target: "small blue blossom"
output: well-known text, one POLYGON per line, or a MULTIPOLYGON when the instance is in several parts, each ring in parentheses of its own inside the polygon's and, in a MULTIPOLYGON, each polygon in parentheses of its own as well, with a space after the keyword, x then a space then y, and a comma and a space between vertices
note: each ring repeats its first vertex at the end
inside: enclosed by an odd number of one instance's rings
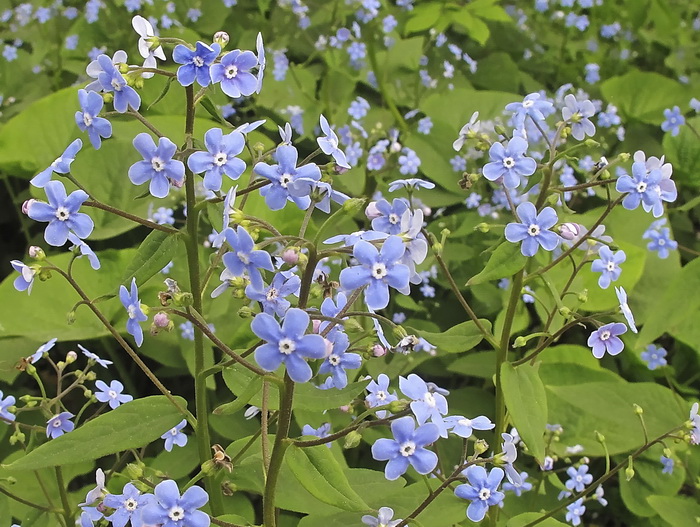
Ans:
POLYGON ((172 158, 178 147, 169 139, 165 137, 159 137, 158 147, 148 133, 140 133, 133 139, 133 144, 144 159, 135 163, 129 168, 129 178, 133 184, 140 185, 150 180, 149 191, 154 197, 163 198, 169 194, 171 184, 181 187, 184 182, 185 168, 183 162, 172 158))
POLYGON ((398 24, 398 22, 393 15, 388 15, 382 19, 382 28, 384 33, 389 33, 395 29, 398 24))
POLYGON ((655 217, 659 217, 663 212, 660 184, 664 175, 659 167, 648 172, 645 163, 639 161, 635 161, 632 166, 632 176, 626 175, 619 177, 616 183, 616 191, 623 193, 627 193, 622 202, 623 207, 629 210, 634 210, 643 202, 645 210, 652 210, 655 217))
MULTIPOLYGON (((388 376, 382 373, 377 377, 377 381, 372 380, 366 388, 369 393, 366 397, 365 400, 369 408, 386 405, 398 399, 396 392, 389 392, 389 386, 390 380, 388 376)), ((376 412, 377 417, 381 419, 388 415, 388 411, 384 410, 381 410, 376 412)))
POLYGON ((202 15, 202 13, 200 9, 195 8, 191 8, 186 12, 186 17, 192 22, 197 22, 202 15))
POLYGON ((108 494, 104 497, 103 504, 107 507, 114 509, 114 512, 109 516, 105 518, 111 523, 113 527, 124 527, 130 520, 133 527, 142 527, 141 515, 144 507, 152 501, 153 496, 149 494, 141 494, 135 486, 131 483, 126 483, 123 488, 121 495, 108 494))
POLYGON ((438 391, 430 387, 422 378, 415 374, 410 374, 407 378, 399 377, 399 388, 403 394, 412 399, 410 405, 411 409, 415 416, 419 425, 426 423, 429 420, 436 425, 442 437, 447 437, 447 431, 448 427, 443 417, 448 411, 447 399, 438 391))
POLYGON ((564 97, 565 106, 562 110, 562 119, 571 125, 571 135, 576 139, 580 141, 586 137, 595 135, 595 125, 588 119, 595 114, 595 105, 589 100, 578 101, 573 94, 569 94, 564 97))
POLYGON ((221 51, 219 44, 215 43, 210 46, 198 40, 194 51, 184 45, 180 44, 175 47, 173 53, 173 61, 178 64, 182 64, 177 71, 177 80, 183 86, 190 86, 196 81, 202 86, 208 86, 212 80, 210 69, 216 59, 221 51))
POLYGON ((56 415, 47 421, 46 434, 49 439, 54 439, 73 430, 75 426, 71 419, 76 416, 69 412, 65 411, 56 415))
POLYGON ((489 154, 491 161, 483 167, 483 176, 490 181, 495 181, 503 177, 503 183, 507 189, 516 189, 521 183, 521 177, 533 175, 537 167, 537 162, 532 158, 525 156, 528 146, 527 141, 520 137, 515 137, 508 142, 505 148, 500 142, 496 142, 490 147, 489 154))
MULTIPOLYGON (((326 343, 326 353, 330 351, 324 361, 319 368, 319 374, 331 374, 335 388, 340 389, 345 388, 348 383, 346 369, 356 369, 360 368, 362 361, 361 356, 355 353, 348 353, 349 339, 345 333, 338 331, 333 336, 333 338, 327 338, 326 343)), ((328 337, 332 336, 329 333, 328 337)))
POLYGON ((673 459, 664 455, 662 455, 660 459, 663 468, 662 469, 662 474, 672 474, 673 472, 674 467, 675 463, 673 459))
POLYGON ((665 133, 670 131, 672 136, 677 136, 680 130, 681 125, 685 124, 685 119, 678 106, 675 106, 671 109, 664 109, 664 117, 667 119, 661 124, 661 128, 665 133))
POLYGON ((666 366, 667 362, 666 358, 667 352, 664 348, 655 346, 654 344, 649 344, 644 352, 641 353, 641 358, 647 363, 647 367, 652 370, 666 366))
POLYGON ((155 211, 151 213, 150 210, 148 215, 151 220, 161 225, 167 224, 168 225, 172 225, 175 223, 174 212, 173 208, 165 207, 158 207, 155 211))
POLYGON ((399 172, 404 175, 414 175, 418 173, 419 166, 421 165, 421 161, 415 151, 405 146, 402 151, 403 155, 399 156, 398 160, 399 166, 399 172))
POLYGON ((376 231, 384 232, 391 235, 397 235, 401 233, 401 219, 403 215, 409 208, 409 204, 407 200, 403 198, 394 198, 391 204, 386 199, 381 199, 373 203, 372 212, 372 228, 376 231))
POLYGON ((449 416, 444 419, 448 430, 449 430, 456 435, 466 439, 472 436, 474 430, 492 430, 495 426, 486 416, 479 416, 471 419, 458 415, 455 416, 449 416))
POLYGON ((578 467, 579 468, 571 467, 567 468, 567 474, 569 478, 565 483, 566 488, 572 491, 580 492, 593 481, 593 476, 588 473, 589 465, 583 464, 578 467))
POLYGON ((348 291, 367 286, 364 292, 365 303, 373 310, 386 308, 389 301, 389 286, 407 293, 409 289, 410 272, 408 266, 398 263, 405 251, 403 240, 397 236, 391 236, 384 241, 380 252, 373 244, 362 240, 358 241, 353 248, 353 255, 360 264, 343 269, 340 274, 340 282, 342 287, 348 291))
POLYGON ((393 509, 386 507, 381 507, 378 511, 378 516, 376 517, 369 515, 362 516, 361 521, 370 527, 395 527, 403 521, 400 519, 392 520, 394 513, 393 509))
POLYGON ((329 124, 326 118, 321 113, 320 120, 321 129, 325 136, 317 138, 317 142, 324 154, 332 156, 338 165, 344 168, 352 168, 348 164, 345 155, 338 145, 338 137, 329 124))
POLYGON ((255 360, 265 371, 274 371, 284 362, 289 376, 294 382, 305 383, 312 377, 312 370, 304 358, 321 359, 326 357, 326 346, 323 336, 312 334, 306 334, 309 323, 309 315, 301 309, 292 308, 287 311, 281 326, 271 315, 264 313, 257 314, 251 324, 251 329, 255 334, 266 342, 255 350, 255 360))
POLYGON ((43 186, 49 203, 31 200, 27 208, 27 215, 34 220, 49 223, 43 236, 47 243, 53 246, 60 247, 64 245, 68 239, 68 235, 72 232, 79 238, 85 238, 90 235, 94 227, 93 221, 87 214, 79 212, 80 207, 89 197, 87 193, 82 190, 77 190, 68 195, 63 184, 59 181, 49 181, 43 186))
POLYGON ((505 229, 505 236, 508 241, 514 243, 522 241, 521 252, 524 256, 533 257, 538 251, 540 246, 547 251, 552 251, 559 245, 560 237, 549 229, 557 223, 558 219, 556 213, 552 207, 545 207, 538 215, 534 204, 528 202, 519 204, 516 210, 521 223, 508 223, 505 229))
MULTIPOLYGON (((331 427, 330 423, 323 423, 318 429, 314 429, 311 425, 307 424, 304 425, 301 430, 301 436, 313 436, 317 437, 321 439, 330 436, 331 427)), ((326 445, 328 448, 332 448, 331 442, 327 442, 326 445)))
POLYGON ((209 527, 211 518, 205 512, 198 510, 208 502, 209 497, 205 490, 196 485, 187 489, 181 496, 176 482, 172 480, 164 480, 154 488, 154 499, 144 507, 141 519, 146 524, 156 524, 162 527, 209 527))
POLYGON ((585 66, 585 78, 586 82, 590 84, 594 84, 600 81, 600 76, 599 74, 600 66, 594 63, 590 63, 585 66))
POLYGON ((97 59, 99 65, 102 69, 98 76, 98 80, 103 90, 114 94, 113 105, 115 110, 120 113, 125 113, 129 107, 136 111, 139 109, 141 102, 140 96, 132 87, 127 84, 125 79, 107 55, 100 55, 97 59))
POLYGON ((22 262, 18 260, 12 260, 10 263, 14 270, 20 274, 15 279, 13 283, 14 288, 18 291, 26 291, 30 295, 34 284, 34 280, 38 271, 32 267, 26 265, 22 262))
POLYGON ((218 63, 211 65, 211 78, 214 83, 221 83, 221 87, 223 92, 230 97, 235 98, 252 95, 257 90, 258 82, 256 76, 249 71, 258 65, 258 60, 254 53, 250 51, 242 51, 237 49, 225 54, 218 63))
POLYGON ((187 444, 188 438, 182 431, 188 422, 184 419, 174 427, 163 434, 160 438, 165 441, 164 446, 165 450, 169 452, 172 451, 173 445, 183 447, 187 444))
POLYGON ((450 163, 452 167, 453 171, 460 173, 465 171, 467 167, 467 162, 465 158, 461 156, 457 155, 450 159, 450 163))
POLYGON ((645 232, 643 238, 650 238, 651 240, 647 245, 647 249, 651 251, 657 251, 659 258, 666 259, 669 255, 671 250, 676 250, 678 246, 678 243, 670 238, 670 229, 666 227, 659 230, 652 230, 645 232))
POLYGON ((264 44, 262 34, 258 32, 256 39, 256 47, 258 66, 258 71, 256 79, 257 84, 256 87, 256 93, 260 93, 262 89, 262 83, 264 75, 264 71, 266 67, 266 58, 264 44))
POLYGON ((187 340, 194 341, 195 335, 194 327, 193 323, 189 321, 185 321, 179 325, 180 333, 181 337, 187 340))
POLYGON ((50 166, 32 178, 30 182, 34 187, 43 188, 49 180, 50 181, 53 173, 66 174, 70 172, 70 167, 76 156, 82 147, 82 142, 80 139, 76 139, 66 148, 62 155, 53 161, 50 166))
POLYGON ((15 405, 16 400, 14 396, 10 395, 6 396, 5 397, 1 389, 0 392, 0 418, 7 423, 10 422, 14 422, 16 418, 14 414, 9 411, 9 408, 15 405))
POLYGON ((354 119, 358 120, 363 118, 367 113, 370 108, 370 104, 367 100, 363 98, 358 96, 352 101, 348 110, 348 114, 354 119))
POLYGON ((263 311, 271 315, 276 314, 281 319, 292 304, 285 298, 292 294, 298 294, 300 286, 301 280, 298 276, 294 275, 288 277, 281 273, 279 273, 274 276, 270 286, 261 290, 257 290, 251 285, 247 286, 245 292, 247 297, 262 304, 263 311))
POLYGON ((396 480, 412 465, 419 474, 428 474, 436 468, 438 459, 436 454, 425 447, 436 441, 439 436, 439 431, 436 425, 429 423, 415 428, 415 423, 412 417, 408 416, 391 421, 391 429, 394 439, 380 438, 373 444, 371 449, 373 458, 379 461, 388 461, 385 470, 385 477, 389 480, 396 480))
POLYGON ((237 157, 243 150, 245 146, 245 139, 240 132, 233 131, 225 135, 220 128, 212 128, 205 133, 205 144, 207 151, 194 152, 187 160, 187 165, 193 173, 205 173, 203 184, 205 189, 216 191, 221 190, 222 180, 224 175, 235 181, 239 178, 246 168, 246 163, 237 157))
POLYGON ((111 409, 115 409, 122 404, 132 401, 133 397, 127 394, 123 394, 124 387, 122 383, 116 380, 111 381, 110 386, 100 380, 97 380, 95 384, 96 388, 100 391, 94 393, 97 400, 103 403, 108 403, 111 409))
POLYGON ((591 333, 586 344, 591 347, 594 357, 598 359, 602 358, 607 351, 612 357, 622 352, 624 345, 619 336, 627 331, 627 327, 622 323, 611 323, 603 326, 591 333))
POLYGON ((566 520, 572 524, 575 527, 581 524, 581 518, 585 512, 586 508, 583 504, 583 498, 579 498, 579 499, 567 506, 566 520))
POLYGON ((598 253, 599 258, 593 261, 591 268, 592 272, 600 272, 601 274, 598 280, 598 285, 603 289, 607 289, 612 281, 615 281, 619 278, 622 271, 619 265, 626 260, 626 256, 625 252, 621 250, 614 252, 606 245, 601 247, 598 253))
POLYGON ((528 472, 521 472, 520 477, 521 481, 519 485, 514 484, 509 482, 505 482, 501 488, 505 491, 512 491, 517 497, 521 496, 523 492, 531 491, 533 487, 532 483, 525 481, 528 477, 528 472))
POLYGON ((547 116, 554 112, 554 105, 539 93, 531 93, 525 97, 522 102, 516 102, 507 104, 505 110, 513 113, 513 123, 516 128, 522 128, 527 116, 530 116, 534 121, 539 122, 544 121, 547 116))
POLYGON ((492 468, 488 474, 485 468, 479 465, 471 465, 464 472, 469 482, 468 484, 462 484, 456 487, 454 492, 457 497, 471 501, 466 512, 466 516, 473 522, 481 522, 484 518, 489 508, 502 502, 505 496, 498 488, 504 476, 504 470, 498 467, 492 468))
POLYGON ((113 364, 113 362, 105 359, 100 358, 99 356, 92 352, 88 351, 83 345, 78 344, 78 348, 82 351, 83 355, 87 357, 88 359, 93 361, 103 367, 107 369, 109 365, 113 364))
POLYGON ((64 44, 64 47, 68 50, 75 50, 77 47, 79 40, 79 35, 77 35, 73 34, 66 37, 64 44))
POLYGON ((273 51, 273 76, 275 80, 280 82, 285 80, 287 72, 289 68, 289 62, 287 58, 285 53, 287 49, 281 49, 273 51))
POLYGON ((103 106, 104 102, 103 98, 96 92, 90 92, 80 89, 78 93, 79 102, 82 110, 75 113, 75 122, 81 131, 87 131, 91 143, 95 149, 99 149, 101 145, 101 138, 109 138, 112 134, 112 124, 106 119, 98 116, 103 106))
POLYGON ((18 57, 18 51, 16 47, 8 44, 6 44, 4 48, 2 53, 3 57, 8 61, 6 62, 11 62, 17 59, 18 57))
POLYGON ((242 276, 246 271, 250 278, 252 286, 258 290, 262 290, 264 285, 260 269, 264 269, 270 271, 274 270, 271 259, 270 254, 265 251, 259 250, 255 250, 255 245, 254 241, 250 235, 244 228, 239 226, 236 230, 228 227, 224 232, 225 238, 232 250, 226 253, 223 257, 224 264, 232 276, 242 276))
POLYGON ((143 312, 138 294, 138 290, 135 278, 132 279, 130 291, 123 285, 120 286, 119 296, 122 304, 127 312, 128 318, 126 326, 127 332, 133 336, 136 342, 137 346, 141 346, 143 339, 143 331, 139 323, 148 320, 147 315, 143 312))
POLYGON ((431 182, 422 179, 416 178, 409 178, 407 179, 399 179, 395 180, 389 184, 388 191, 393 192, 401 188, 407 189, 412 191, 420 188, 427 189, 431 189, 435 188, 435 184, 431 182))
POLYGON ((40 346, 32 355, 27 358, 28 361, 33 364, 35 363, 43 357, 44 353, 46 353, 52 349, 57 341, 57 338, 53 338, 40 346))
POLYGON ((634 334, 638 332, 635 322, 634 316, 627 302, 627 293, 623 287, 615 287, 616 295, 620 304, 620 309, 627 322, 629 327, 634 334))
POLYGON ((275 154, 278 165, 272 165, 262 162, 257 163, 254 168, 254 173, 270 180, 273 183, 262 188, 261 193, 265 198, 266 203, 271 210, 279 210, 284 208, 288 200, 294 202, 301 209, 307 209, 311 202, 309 196, 291 196, 288 188, 295 179, 304 178, 318 181, 322 178, 319 167, 312 163, 297 167, 298 153, 297 149, 290 145, 280 145, 277 149, 275 154))
POLYGON ((429 134, 433 126, 432 120, 426 116, 418 121, 417 131, 422 134, 427 135, 429 134))

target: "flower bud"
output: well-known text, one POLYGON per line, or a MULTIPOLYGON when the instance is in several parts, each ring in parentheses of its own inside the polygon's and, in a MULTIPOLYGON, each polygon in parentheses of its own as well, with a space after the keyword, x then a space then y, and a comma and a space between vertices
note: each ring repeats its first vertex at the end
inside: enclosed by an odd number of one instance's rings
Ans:
POLYGON ((296 265, 299 260, 299 252, 298 248, 294 247, 294 248, 286 248, 282 254, 282 260, 286 263, 290 265, 296 265))
POLYGON ((345 413, 352 413, 352 407, 349 405, 343 405, 339 407, 338 410, 345 413))
POLYGON ((22 205, 21 210, 23 214, 28 215, 29 211, 29 210, 33 204, 34 203, 38 201, 34 199, 30 199, 25 201, 22 205))
POLYGON ((93 381, 96 380, 97 377, 95 372, 94 371, 90 371, 85 374, 85 379, 89 381, 93 381))
POLYGON ((366 202, 366 198, 352 198, 342 203, 342 210, 350 214, 355 214, 361 211, 364 206, 366 202))
POLYGON ((230 40, 229 34, 227 32, 223 31, 219 31, 215 33, 213 38, 213 42, 219 44, 219 46, 223 49, 226 47, 230 40))
POLYGON ((483 223, 479 223, 474 229, 479 231, 483 233, 488 233, 490 229, 490 228, 489 224, 485 223, 481 222, 483 223))
MULTIPOLYGON (((14 433, 10 436, 9 441, 11 445, 15 445, 17 442, 24 443, 24 442, 26 438, 25 434, 21 431, 19 427, 16 427, 14 433)), ((8 480, 10 479, 9 477, 8 480)))
POLYGON ((583 230, 582 226, 576 223, 569 222, 559 225, 559 232, 560 236, 566 240, 570 241, 575 239, 581 234, 583 230))
POLYGON ((254 316, 254 311, 248 306, 242 306, 238 311, 237 313, 240 318, 245 319, 250 318, 254 316))
POLYGON ((373 201, 369 203, 365 209, 365 214, 366 216, 370 221, 383 215, 381 213, 377 208, 376 205, 377 201, 373 201))
POLYGON ((143 476, 143 464, 139 462, 140 463, 129 463, 126 468, 126 471, 130 479, 137 480, 143 476))
POLYGON ((566 306, 563 306, 558 310, 560 315, 564 317, 566 319, 570 318, 572 313, 571 309, 566 306))
POLYGON ((550 456, 545 456, 545 457, 541 465, 540 464, 540 469, 543 471, 548 471, 552 470, 554 463, 554 459, 550 456))
POLYGON ((605 436, 599 432, 597 431, 595 431, 595 437, 596 439, 599 443, 604 444, 606 440, 605 436))
POLYGON ((579 302, 583 303, 587 302, 588 298, 588 290, 586 289, 583 290, 577 297, 579 301, 579 302))
POLYGON ((643 408, 635 403, 633 406, 635 414, 640 415, 640 416, 644 413, 643 408))
POLYGON ((66 355, 65 364, 70 364, 74 362, 77 358, 77 354, 76 352, 71 350, 66 355))
POLYGON ((166 328, 172 323, 167 313, 163 312, 158 312, 153 318, 153 322, 156 327, 160 329, 166 328))
POLYGON ((523 347, 527 344, 527 340, 524 336, 520 336, 515 339, 513 346, 515 348, 523 347))
POLYGON ((483 439, 479 439, 475 441, 474 445, 475 453, 476 455, 480 455, 487 451, 489 447, 488 443, 484 440, 483 439))
POLYGON ((600 146, 600 143, 590 138, 587 138, 584 142, 584 144, 588 147, 596 147, 600 146))
POLYGON ((387 351, 384 347, 379 344, 375 344, 372 348, 372 353, 374 357, 381 357, 385 355, 386 355, 387 351))
POLYGON ((627 481, 629 481, 634 477, 635 473, 633 466, 633 460, 632 456, 629 456, 629 462, 628 466, 625 470, 625 476, 627 481))
POLYGON ((397 413, 402 411, 408 406, 409 402, 410 401, 402 400, 397 400, 390 403, 389 404, 389 411, 392 413, 397 413))
POLYGON ((182 293, 177 293, 172 296, 174 302, 176 306, 182 307, 191 306, 193 303, 193 297, 191 293, 187 292, 180 292, 182 293))
POLYGON ((343 448, 348 449, 358 446, 361 441, 362 437, 361 433, 355 430, 353 430, 347 434, 343 447, 343 448))
POLYGON ((41 247, 35 246, 30 246, 28 253, 30 257, 39 260, 44 260, 46 256, 45 253, 41 247))

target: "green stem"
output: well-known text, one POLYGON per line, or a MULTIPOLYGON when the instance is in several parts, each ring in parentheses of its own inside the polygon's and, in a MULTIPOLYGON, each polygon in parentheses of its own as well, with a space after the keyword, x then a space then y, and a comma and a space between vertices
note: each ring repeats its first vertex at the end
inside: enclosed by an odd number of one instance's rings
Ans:
POLYGON ((60 512, 53 508, 37 504, 23 498, 14 494, 6 489, 0 485, 0 492, 8 497, 13 500, 23 504, 30 507, 43 511, 52 513, 55 512, 60 512))
POLYGON ((161 225, 151 221, 132 214, 103 203, 94 200, 84 202, 82 205, 103 210, 130 220, 155 230, 159 230, 171 234, 178 234, 180 231, 169 226, 165 225, 161 225))
POLYGON ((65 519, 67 525, 72 525, 72 516, 71 509, 67 494, 67 488, 64 481, 62 470, 61 466, 56 466, 55 469, 56 481, 62 504, 63 508, 63 515, 65 519))
MULTIPOLYGON (((202 292, 201 288, 198 231, 199 211, 196 207, 195 178, 193 173, 187 168, 185 180, 186 199, 188 214, 186 222, 186 228, 187 236, 185 241, 190 285, 190 290, 193 299, 192 310, 200 316, 203 316, 202 292)), ((195 326, 194 339, 194 374, 195 392, 196 436, 200 465, 211 459, 210 449, 211 445, 208 418, 209 414, 207 400, 206 376, 200 375, 204 369, 204 336, 199 326, 195 326)), ((186 87, 186 115, 185 132, 186 148, 191 148, 194 129, 194 96, 193 85, 186 87)), ((205 486, 209 494, 212 514, 216 516, 223 513, 223 504, 221 491, 214 478, 210 476, 205 478, 205 486)))

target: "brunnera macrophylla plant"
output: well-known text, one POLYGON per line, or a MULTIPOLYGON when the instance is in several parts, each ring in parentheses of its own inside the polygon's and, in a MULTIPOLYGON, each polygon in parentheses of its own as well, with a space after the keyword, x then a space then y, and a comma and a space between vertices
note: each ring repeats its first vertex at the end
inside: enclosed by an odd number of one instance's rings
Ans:
MULTIPOLYGON (((371 200, 337 191, 337 183, 358 160, 330 121, 319 111, 316 150, 295 142, 292 123, 278 124, 279 140, 271 149, 250 140, 270 118, 198 130, 194 116, 215 89, 235 100, 264 91, 265 46, 259 33, 254 50, 228 49, 229 35, 219 31, 210 43, 155 36, 150 22, 137 15, 133 20, 144 65, 130 65, 126 53, 100 54, 86 69, 93 82, 76 90, 75 124, 96 151, 112 138, 111 119, 130 118, 144 128, 130 140, 139 158, 115 185, 134 185, 157 200, 184 193, 185 222, 177 227, 164 210, 144 218, 105 202, 71 173, 71 163, 82 154, 80 137, 31 181, 46 197, 25 201, 21 212, 44 225, 45 248, 31 246, 27 262, 13 261, 15 290, 29 294, 48 280, 64 281, 79 297, 69 317, 95 317, 159 395, 136 398, 126 390, 128 379, 109 361, 83 346, 59 360, 53 338, 23 360, 20 368, 37 383, 37 395, 0 394, 0 419, 13 429, 9 441, 22 451, 2 467, 7 473, 33 471, 45 494, 30 498, 11 490, 9 477, 0 481, 1 492, 57 525, 194 527, 283 524, 283 511, 297 511, 294 500, 312 500, 367 525, 401 527, 415 521, 444 525, 422 514, 436 505, 446 509, 444 526, 464 520, 490 523, 528 513, 518 525, 534 525, 554 516, 579 526, 588 508, 605 507, 604 486, 621 471, 631 481, 635 462, 660 449, 657 471, 671 473, 680 449, 700 443, 698 404, 684 410, 689 418, 649 425, 642 405, 624 409, 638 418, 640 428, 630 448, 609 445, 601 432, 588 430, 587 444, 557 448, 568 430, 549 420, 546 387, 539 370, 554 344, 583 327, 588 335, 586 358, 602 359, 625 352, 624 334, 639 332, 624 287, 614 285, 620 308, 609 312, 585 309, 586 292, 574 290, 576 278, 586 274, 606 292, 624 276, 627 255, 604 230, 610 214, 640 209, 654 218, 648 234, 660 255, 674 246, 660 219, 678 196, 669 162, 640 152, 597 161, 581 182, 567 172, 565 160, 573 151, 594 146, 596 105, 575 93, 533 94, 507 105, 503 126, 482 127, 477 113, 455 136, 454 150, 478 146, 489 158, 462 182, 499 202, 505 224, 480 223, 478 231, 493 238, 493 247, 483 269, 466 284, 457 284, 445 256, 454 244, 449 229, 436 230, 419 197, 434 190, 436 183, 416 177, 393 179, 371 200), (96 273, 105 272, 109 263, 90 247, 94 208, 139 224, 148 231, 125 278, 100 297, 89 296, 74 273, 74 261, 85 256, 96 273), (493 370, 493 411, 452 398, 450 391, 413 372, 411 363, 425 357, 481 346, 488 348, 493 370), (430 277, 451 292, 463 321, 442 333, 407 329, 388 306, 419 288, 428 297, 430 277), (141 350, 177 326, 192 343, 192 402, 153 369, 141 350), (164 136, 150 118, 137 88, 157 76, 166 77, 186 100, 182 141, 164 136), (498 321, 482 317, 466 287, 500 279, 507 292, 505 315, 498 321), (217 443, 213 415, 245 415, 256 428, 224 448, 217 443), (146 284, 163 269, 162 251, 182 244, 187 278, 176 282, 165 265, 165 286, 155 294, 146 284), (96 462, 96 486, 80 496, 65 483, 72 464, 96 462), (515 324, 524 294, 543 309, 537 329, 524 334, 515 324), (177 462, 166 457, 194 442, 199 467, 175 477, 177 462), (207 317, 238 299, 246 304, 228 316, 237 333, 213 327, 207 317), (574 197, 591 192, 604 203, 595 217, 576 213, 574 197), (530 510, 516 501, 527 491, 552 496, 548 510, 530 510), (211 377, 222 377, 235 400, 214 408, 211 377), (240 491, 255 495, 254 521, 235 508, 240 491), (339 447, 365 452, 361 467, 352 467, 339 447), (159 469, 145 462, 147 451, 168 451, 159 469), (70 259, 66 266, 54 263, 67 242, 70 259), (293 210, 299 222, 266 213, 293 210), (161 67, 169 51, 177 71, 161 67), (213 216, 217 221, 211 234, 201 228, 213 216), (107 311, 108 301, 120 306, 118 316, 107 311), (328 235, 348 223, 358 228, 328 235), (408 509, 402 491, 413 497, 408 509)), ((393 128, 371 148, 366 164, 381 170, 392 154, 400 175, 417 176, 422 159, 402 143, 402 132, 393 128)), ((663 367, 665 352, 653 346, 646 350, 650 366, 663 367)), ((350 59, 360 61, 364 52, 358 41, 350 59)), ((366 108, 364 98, 351 110, 361 117, 366 108)))

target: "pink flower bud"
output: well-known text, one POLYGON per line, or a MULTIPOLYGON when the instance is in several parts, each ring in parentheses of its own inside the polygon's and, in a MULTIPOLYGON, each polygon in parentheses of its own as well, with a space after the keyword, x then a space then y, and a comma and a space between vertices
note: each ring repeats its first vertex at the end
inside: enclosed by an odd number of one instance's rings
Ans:
POLYGON ((299 260, 299 255, 297 250, 291 249, 286 249, 282 255, 282 260, 286 263, 290 265, 296 265, 299 260))
POLYGON ((312 321, 312 332, 315 333, 319 333, 319 329, 321 322, 321 320, 315 319, 313 320, 312 321))
POLYGON ((28 255, 32 258, 38 258, 44 255, 44 252, 42 248, 37 246, 30 246, 28 250, 28 255))
POLYGON ((155 326, 159 328, 165 328, 169 325, 170 320, 167 314, 163 312, 159 312, 154 316, 153 321, 155 326))
POLYGON ((583 229, 581 225, 574 223, 564 223, 559 227, 560 236, 566 240, 570 241, 576 239, 581 233, 583 229))
POLYGON ((170 183, 176 188, 180 188, 182 187, 184 183, 184 179, 179 181, 177 180, 170 179, 170 183))
POLYGON ((66 363, 69 364, 73 362, 77 359, 77 353, 74 351, 69 351, 66 356, 66 363))
POLYGON ((365 214, 369 220, 372 220, 381 216, 381 212, 377 209, 376 205, 376 201, 373 201, 368 204, 365 210, 365 214))
POLYGON ((33 199, 29 199, 24 202, 22 206, 21 210, 23 214, 28 215, 30 207, 33 206, 31 205, 37 201, 38 200, 33 199))
POLYGON ((339 410, 346 413, 349 413, 351 409, 350 405, 344 405, 339 407, 339 410))
POLYGON ((330 356, 333 352, 333 348, 334 348, 333 342, 325 338, 324 337, 325 349, 325 353, 326 357, 330 356))
POLYGON ((372 349, 372 352, 375 357, 381 357, 385 355, 386 355, 386 349, 382 346, 378 344, 375 344, 372 349))

